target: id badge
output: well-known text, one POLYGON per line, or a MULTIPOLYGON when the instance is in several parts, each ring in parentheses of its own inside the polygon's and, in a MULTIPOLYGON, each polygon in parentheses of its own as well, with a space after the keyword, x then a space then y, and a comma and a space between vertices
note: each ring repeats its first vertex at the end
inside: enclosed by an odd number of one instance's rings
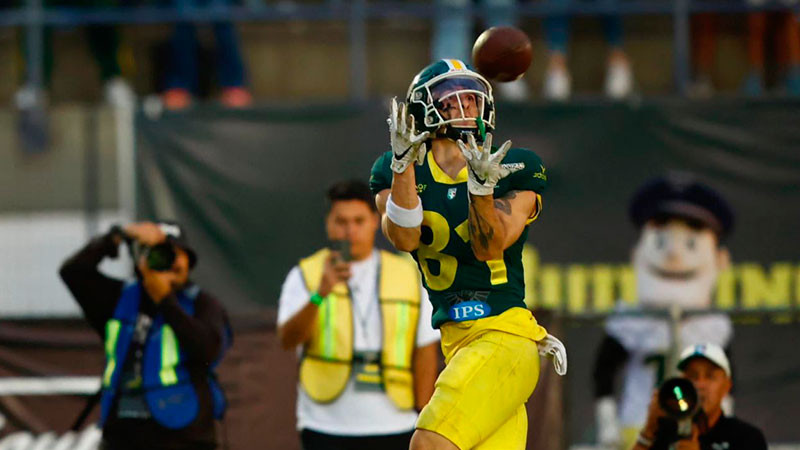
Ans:
POLYGON ((362 353, 356 356, 360 356, 353 364, 353 371, 355 382, 355 387, 356 391, 379 392, 383 391, 383 386, 382 373, 380 363, 380 354, 376 352, 371 352, 367 353, 362 353))

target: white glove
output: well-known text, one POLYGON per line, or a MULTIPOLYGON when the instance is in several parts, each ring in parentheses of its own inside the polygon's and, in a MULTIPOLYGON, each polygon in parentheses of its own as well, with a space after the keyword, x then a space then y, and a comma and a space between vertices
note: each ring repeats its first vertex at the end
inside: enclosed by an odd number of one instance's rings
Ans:
POLYGON ((390 133, 390 140, 393 156, 390 166, 393 172, 398 173, 403 173, 415 161, 421 165, 426 154, 426 146, 424 142, 428 139, 430 132, 426 131, 419 134, 415 134, 415 123, 413 117, 408 116, 407 111, 407 105, 404 103, 400 103, 401 107, 398 109, 398 103, 396 98, 392 98, 392 102, 390 115, 387 121, 390 133))
POLYGON ((483 146, 478 146, 472 133, 468 135, 469 146, 459 139, 457 143, 467 162, 468 168, 468 189, 470 194, 477 195, 493 195, 494 189, 499 180, 523 168, 521 167, 504 167, 501 163, 511 146, 511 141, 506 141, 493 155, 491 152, 492 134, 487 132, 483 146))
POLYGON ((602 397, 595 402, 595 410, 597 433, 597 443, 608 449, 616 449, 620 446, 621 433, 617 415, 616 401, 611 397, 602 397))
POLYGON ((537 342, 539 354, 546 357, 552 361, 555 370, 557 374, 562 376, 566 374, 567 370, 567 357, 566 348, 560 340, 549 334, 545 338, 537 342))

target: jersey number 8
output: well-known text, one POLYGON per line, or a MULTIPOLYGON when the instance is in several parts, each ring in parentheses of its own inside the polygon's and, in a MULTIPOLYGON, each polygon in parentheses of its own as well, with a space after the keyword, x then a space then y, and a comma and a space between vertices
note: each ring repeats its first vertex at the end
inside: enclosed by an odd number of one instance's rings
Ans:
MULTIPOLYGON (((452 285, 455 279, 459 261, 452 255, 441 253, 448 245, 450 237, 450 226, 445 217, 435 211, 423 211, 423 221, 422 225, 430 228, 432 232, 432 239, 430 244, 425 244, 421 242, 417 251, 417 256, 428 287, 433 290, 440 291, 447 289, 452 285), (432 275, 428 260, 436 260, 439 264, 439 275, 432 275)), ((503 284, 507 282, 507 272, 505 263, 503 259, 486 261, 490 271, 490 280, 492 285, 503 284)), ((465 243, 469 243, 468 219, 454 229, 456 233, 465 243)))

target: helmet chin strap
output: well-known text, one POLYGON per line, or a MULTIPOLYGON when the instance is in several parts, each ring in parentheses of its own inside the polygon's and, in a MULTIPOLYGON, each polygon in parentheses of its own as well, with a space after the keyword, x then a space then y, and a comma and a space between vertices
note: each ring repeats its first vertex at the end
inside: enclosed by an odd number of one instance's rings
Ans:
POLYGON ((459 140, 466 142, 468 138, 467 136, 471 134, 475 136, 477 143, 481 144, 485 141, 486 135, 486 130, 485 123, 482 118, 479 116, 474 119, 478 128, 459 128, 451 126, 446 126, 444 131, 443 136, 454 141, 459 140))
POLYGON ((446 138, 450 139, 454 141, 461 140, 466 143, 468 140, 468 135, 474 135, 478 143, 482 143, 484 139, 482 134, 477 129, 473 128, 458 128, 450 126, 446 126, 444 131, 441 135, 446 138))

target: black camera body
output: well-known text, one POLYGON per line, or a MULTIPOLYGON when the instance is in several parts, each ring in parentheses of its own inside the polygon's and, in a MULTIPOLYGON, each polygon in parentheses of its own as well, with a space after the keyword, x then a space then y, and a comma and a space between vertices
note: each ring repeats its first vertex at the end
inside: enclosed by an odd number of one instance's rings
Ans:
POLYGON ((669 418, 673 420, 677 423, 677 433, 679 437, 683 438, 691 436, 691 431, 692 423, 695 417, 700 411, 700 401, 698 393, 691 381, 686 378, 669 378, 659 387, 658 396, 659 405, 669 418))

